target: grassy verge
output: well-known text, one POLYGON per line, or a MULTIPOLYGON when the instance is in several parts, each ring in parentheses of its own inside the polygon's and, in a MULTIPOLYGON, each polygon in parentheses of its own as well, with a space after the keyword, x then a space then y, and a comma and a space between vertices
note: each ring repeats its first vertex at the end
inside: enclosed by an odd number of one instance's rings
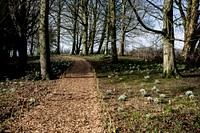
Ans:
MULTIPOLYGON (((120 58, 119 64, 112 64, 109 57, 101 56, 96 56, 88 58, 96 71, 96 75, 99 81, 99 87, 100 99, 102 104, 103 124, 104 129, 108 132, 181 132, 200 132, 200 81, 200 77, 191 77, 175 79, 161 79, 162 71, 162 64, 159 63, 141 60, 136 60, 129 58, 120 58)), ((196 75, 200 73, 200 68, 190 68, 182 64, 177 65, 182 74, 194 73, 196 75)))

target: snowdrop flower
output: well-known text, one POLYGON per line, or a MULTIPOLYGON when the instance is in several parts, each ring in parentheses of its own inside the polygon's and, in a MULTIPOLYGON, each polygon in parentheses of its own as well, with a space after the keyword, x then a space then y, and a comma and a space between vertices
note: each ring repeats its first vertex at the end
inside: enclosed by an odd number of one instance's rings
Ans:
POLYGON ((150 89, 153 91, 155 91, 157 88, 158 87, 154 86, 150 89))
POLYGON ((151 77, 148 75, 143 77, 146 79, 149 79, 151 77))
POLYGON ((155 92, 160 92, 160 90, 155 86, 150 89, 155 92))
POLYGON ((184 94, 187 96, 193 95, 193 92, 192 91, 188 91, 184 94))
POLYGON ((149 94, 145 91, 141 93, 143 96, 147 96, 149 94))
POLYGON ((108 78, 111 78, 111 75, 108 75, 108 78))
POLYGON ((150 102, 154 101, 153 100, 153 98, 151 97, 147 97, 147 100, 150 102))
POLYGON ((165 98, 167 96, 164 94, 160 94, 160 98, 165 98))
POLYGON ((125 101, 127 97, 127 96, 123 94, 124 95, 119 95, 121 96, 117 99, 120 101, 125 101))
POLYGON ((122 112, 124 109, 120 107, 118 107, 117 111, 120 112, 122 112))
POLYGON ((155 98, 153 99, 154 103, 157 103, 155 104, 159 103, 159 99, 158 98, 155 98))
POLYGON ((144 90, 146 89, 140 89, 140 91, 143 96, 147 96, 149 94, 144 90))
POLYGON ((156 84, 160 84, 160 82, 157 78, 154 83, 156 84))
POLYGON ((112 90, 106 90, 106 94, 108 95, 112 94, 112 90))
POLYGON ((194 100, 194 98, 195 98, 193 94, 189 96, 190 100, 194 100))
POLYGON ((153 115, 150 114, 146 114, 145 117, 149 119, 153 119, 153 115))
POLYGON ((34 104, 36 100, 34 99, 36 98, 30 98, 29 101, 30 104, 34 104))
POLYGON ((143 92, 145 92, 145 89, 140 89, 141 94, 143 92))

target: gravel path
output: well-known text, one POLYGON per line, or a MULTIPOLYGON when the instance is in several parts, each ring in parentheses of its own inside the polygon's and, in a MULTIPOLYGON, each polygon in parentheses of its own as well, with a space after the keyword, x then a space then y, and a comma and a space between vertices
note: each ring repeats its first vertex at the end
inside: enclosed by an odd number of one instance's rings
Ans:
POLYGON ((16 125, 21 128, 19 132, 48 133, 99 133, 103 132, 101 128, 100 120, 99 105, 96 95, 94 74, 92 72, 91 67, 89 63, 83 59, 77 57, 73 57, 72 60, 74 60, 74 64, 58 82, 58 86, 55 86, 55 90, 50 94, 46 98, 45 102, 36 107, 29 112, 25 114, 23 118, 16 125))

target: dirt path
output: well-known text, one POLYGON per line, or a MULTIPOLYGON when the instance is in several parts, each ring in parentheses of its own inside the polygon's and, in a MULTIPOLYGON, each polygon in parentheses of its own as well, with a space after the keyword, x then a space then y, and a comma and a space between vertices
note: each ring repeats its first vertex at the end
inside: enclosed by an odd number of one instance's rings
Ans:
POLYGON ((74 64, 63 77, 62 79, 58 80, 58 86, 55 86, 55 90, 49 95, 47 97, 44 103, 42 103, 26 114, 24 116, 16 126, 21 127, 20 132, 49 133, 98 133, 102 132, 101 130, 99 109, 99 105, 96 96, 95 87, 95 83, 94 74, 92 73, 90 64, 83 59, 74 57, 74 64))

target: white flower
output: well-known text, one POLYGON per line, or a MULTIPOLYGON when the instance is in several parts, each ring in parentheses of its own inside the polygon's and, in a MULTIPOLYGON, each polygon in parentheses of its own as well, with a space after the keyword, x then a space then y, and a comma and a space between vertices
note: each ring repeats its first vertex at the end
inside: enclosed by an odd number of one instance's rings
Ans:
POLYGON ((164 94, 160 94, 160 98, 165 98, 167 96, 164 94))
POLYGON ((151 97, 147 97, 147 100, 150 102, 154 101, 153 100, 153 98, 151 97))
POLYGON ((144 90, 146 89, 140 89, 141 95, 143 96, 147 96, 149 94, 144 90))
POLYGON ((112 90, 106 90, 106 94, 108 95, 112 94, 112 90))
POLYGON ((119 95, 121 96, 117 99, 120 101, 125 101, 127 97, 127 96, 123 94, 124 95, 119 95))
POLYGON ((170 101, 169 99, 168 104, 171 104, 171 100, 170 101))
POLYGON ((123 108, 119 107, 118 107, 117 111, 120 112, 124 110, 123 108))
POLYGON ((155 91, 157 88, 158 87, 154 86, 150 89, 153 91, 155 91))
POLYGON ((145 117, 149 119, 153 119, 153 115, 150 114, 146 114, 145 117))
POLYGON ((12 93, 13 93, 17 90, 15 88, 11 88, 10 91, 12 93))
POLYGON ((151 77, 148 75, 143 77, 146 79, 149 79, 151 77))
POLYGON ((143 96, 147 96, 149 94, 145 91, 141 93, 143 96))
POLYGON ((108 75, 108 78, 111 78, 111 75, 108 75))
POLYGON ((156 84, 160 84, 160 82, 157 78, 154 83, 156 84))
POLYGON ((160 92, 160 90, 155 86, 150 89, 155 92, 160 92))
POLYGON ((193 95, 193 92, 192 91, 188 91, 184 94, 187 96, 193 95))
POLYGON ((141 94, 142 92, 146 92, 145 89, 140 89, 141 94))
POLYGON ((193 94, 189 96, 190 100, 194 100, 195 96, 193 94))
POLYGON ((157 103, 155 104, 159 103, 159 99, 158 98, 155 98, 153 99, 154 103, 157 103))
POLYGON ((34 104, 36 100, 34 99, 36 98, 30 98, 29 101, 30 104, 34 104))

